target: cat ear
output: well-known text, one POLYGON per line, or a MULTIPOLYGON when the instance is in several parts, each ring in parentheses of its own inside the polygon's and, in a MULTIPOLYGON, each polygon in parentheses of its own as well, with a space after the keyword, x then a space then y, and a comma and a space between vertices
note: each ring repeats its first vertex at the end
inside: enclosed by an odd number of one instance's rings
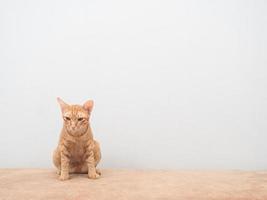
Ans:
POLYGON ((63 101, 63 100, 58 97, 57 96, 57 100, 60 105, 62 111, 63 113, 63 110, 69 105, 63 101))
POLYGON ((94 103, 93 100, 89 100, 87 101, 83 104, 83 108, 89 112, 90 113, 92 111, 94 103))

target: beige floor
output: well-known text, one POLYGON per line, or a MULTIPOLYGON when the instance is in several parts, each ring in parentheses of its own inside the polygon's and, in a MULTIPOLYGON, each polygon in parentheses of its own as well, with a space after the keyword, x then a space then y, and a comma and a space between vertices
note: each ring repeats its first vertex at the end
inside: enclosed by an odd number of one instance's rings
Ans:
POLYGON ((41 199, 46 200, 54 199, 75 200, 127 200, 147 200, 151 199, 162 200, 216 200, 242 200, 267 200, 267 171, 257 171, 253 172, 239 171, 175 171, 153 170, 112 170, 110 169, 102 170, 102 177, 97 180, 93 180, 87 179, 86 175, 72 175, 70 180, 63 182, 58 180, 54 170, 50 169, 0 169, 0 200, 37 200, 41 199))

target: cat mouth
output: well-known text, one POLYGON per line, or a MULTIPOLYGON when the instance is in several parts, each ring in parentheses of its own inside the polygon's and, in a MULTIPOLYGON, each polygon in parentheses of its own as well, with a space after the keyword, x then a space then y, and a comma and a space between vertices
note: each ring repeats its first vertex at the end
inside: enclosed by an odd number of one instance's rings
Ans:
POLYGON ((74 128, 74 131, 72 128, 71 130, 67 130, 68 134, 74 137, 78 137, 83 136, 86 132, 87 131, 81 132, 77 132, 74 128))

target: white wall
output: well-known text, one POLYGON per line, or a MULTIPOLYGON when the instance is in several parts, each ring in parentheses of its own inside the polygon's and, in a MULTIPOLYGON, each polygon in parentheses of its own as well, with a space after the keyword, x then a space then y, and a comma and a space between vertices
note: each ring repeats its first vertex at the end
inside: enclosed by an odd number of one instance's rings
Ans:
POLYGON ((52 167, 51 154, 57 143, 61 126, 60 110, 56 100, 57 95, 70 103, 82 103, 88 99, 95 99, 95 107, 92 119, 92 125, 95 136, 102 145, 103 156, 102 167, 131 168, 210 169, 267 169, 267 163, 267 43, 267 1, 203 1, 193 0, 175 1, 142 0, 128 1, 62 1, 9 0, 0 2, 0 163, 0 167, 52 167))

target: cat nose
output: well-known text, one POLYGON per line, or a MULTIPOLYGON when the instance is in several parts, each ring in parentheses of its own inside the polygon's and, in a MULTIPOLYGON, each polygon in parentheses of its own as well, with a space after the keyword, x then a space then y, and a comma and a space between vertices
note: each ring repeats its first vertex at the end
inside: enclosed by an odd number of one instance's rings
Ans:
POLYGON ((74 129, 75 128, 75 124, 73 123, 71 123, 71 128, 74 129))

